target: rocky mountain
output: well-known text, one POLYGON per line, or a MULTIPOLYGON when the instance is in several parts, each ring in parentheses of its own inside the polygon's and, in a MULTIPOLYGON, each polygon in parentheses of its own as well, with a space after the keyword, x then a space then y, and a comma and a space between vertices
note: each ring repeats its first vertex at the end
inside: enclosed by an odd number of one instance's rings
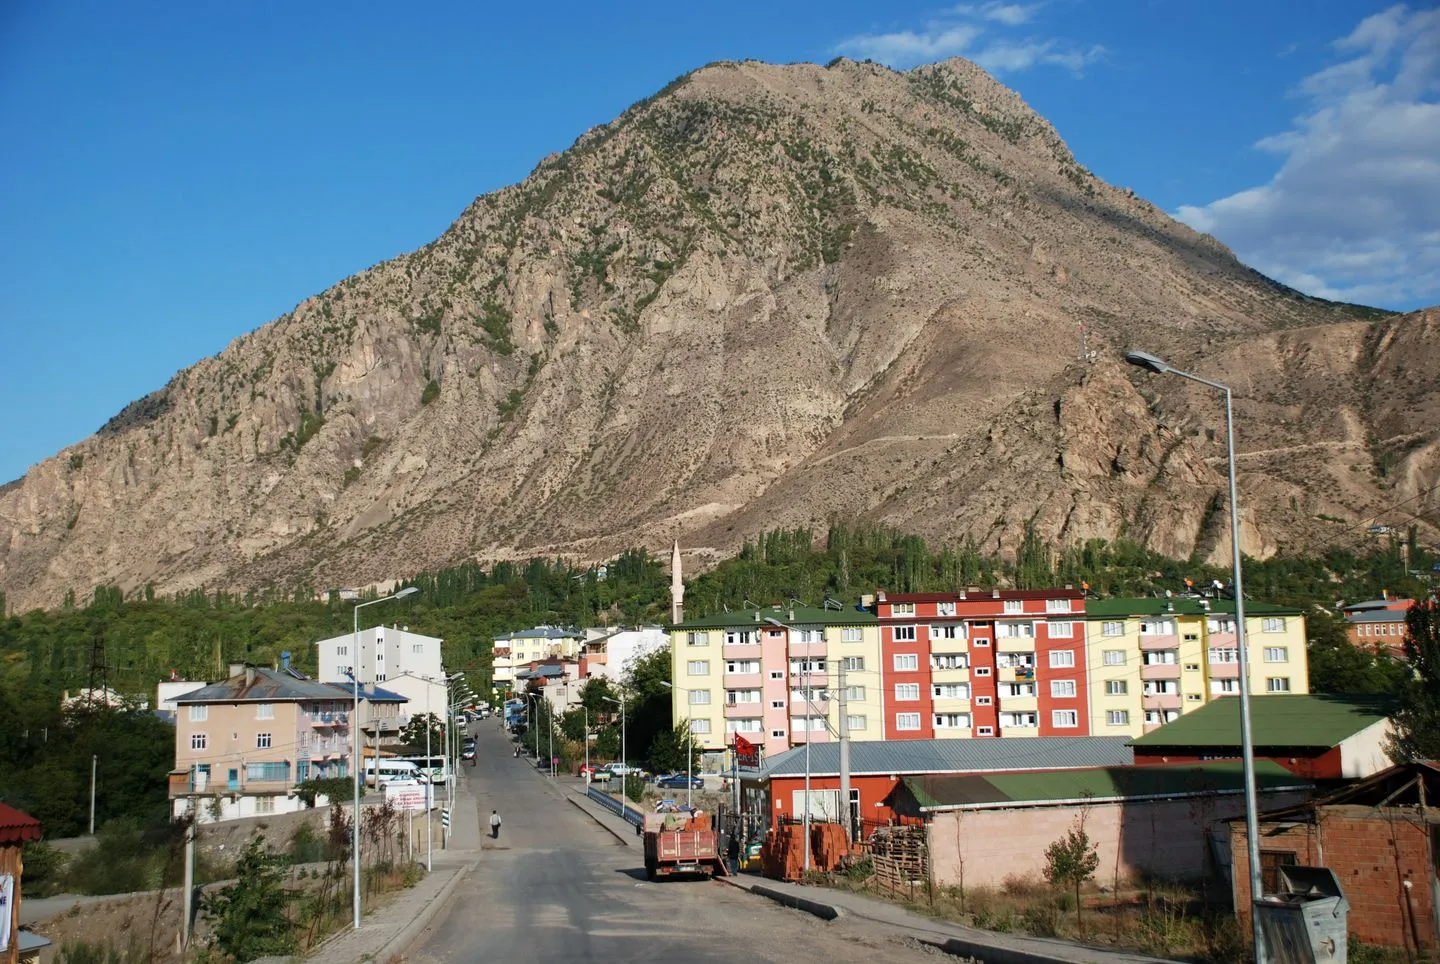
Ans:
POLYGON ((1436 533, 1440 468, 1440 311, 1401 316, 1308 298, 1271 281, 1132 193, 1094 178, 1022 98, 962 59, 902 72, 841 60, 827 66, 721 62, 690 74, 539 164, 525 182, 477 199, 434 243, 355 275, 175 376, 166 387, 128 406, 96 434, 0 489, 0 584, 12 609, 50 604, 103 583, 162 590, 270 585, 352 586, 465 560, 563 555, 590 561, 638 543, 661 549, 677 538, 700 565, 730 553, 758 529, 837 520, 883 521, 943 543, 971 536, 987 548, 1013 549, 1027 521, 1057 541, 1126 536, 1173 555, 1226 556, 1223 410, 1216 392, 1123 366, 1122 351, 1140 347, 1235 388, 1245 551, 1259 556, 1354 541, 1372 518, 1436 533))

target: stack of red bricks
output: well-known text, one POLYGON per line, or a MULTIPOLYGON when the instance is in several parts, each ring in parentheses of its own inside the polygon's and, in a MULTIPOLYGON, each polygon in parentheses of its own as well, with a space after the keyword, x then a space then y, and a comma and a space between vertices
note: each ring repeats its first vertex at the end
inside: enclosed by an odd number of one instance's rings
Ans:
POLYGON ((804 827, 797 824, 785 824, 768 833, 761 849, 761 867, 764 876, 782 880, 799 880, 803 876, 804 854, 804 827))
POLYGON ((840 824, 820 823, 811 826, 812 868, 826 872, 832 872, 838 869, 849 850, 848 837, 844 827, 840 824))

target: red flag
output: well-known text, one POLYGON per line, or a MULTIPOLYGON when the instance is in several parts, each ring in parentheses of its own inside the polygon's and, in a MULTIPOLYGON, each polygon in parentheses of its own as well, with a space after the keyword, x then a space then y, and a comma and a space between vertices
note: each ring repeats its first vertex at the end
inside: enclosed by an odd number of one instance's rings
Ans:
POLYGON ((758 768, 760 764, 759 757, 759 747, 749 741, 737 732, 735 736, 734 750, 738 765, 751 768, 758 768))

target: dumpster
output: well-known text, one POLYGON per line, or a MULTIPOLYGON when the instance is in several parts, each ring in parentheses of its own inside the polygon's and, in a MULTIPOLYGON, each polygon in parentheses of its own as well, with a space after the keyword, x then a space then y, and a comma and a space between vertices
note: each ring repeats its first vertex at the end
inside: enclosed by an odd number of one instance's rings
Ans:
POLYGON ((1270 964, 1342 964, 1346 961, 1349 904, 1333 871, 1318 867, 1283 866, 1279 868, 1279 893, 1266 896, 1252 904, 1266 948, 1265 959, 1270 964))

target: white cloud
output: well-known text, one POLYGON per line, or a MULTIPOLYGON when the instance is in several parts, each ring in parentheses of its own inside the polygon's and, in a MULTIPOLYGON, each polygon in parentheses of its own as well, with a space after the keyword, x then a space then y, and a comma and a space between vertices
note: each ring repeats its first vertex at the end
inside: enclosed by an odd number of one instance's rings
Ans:
POLYGON ((1284 159, 1270 182, 1206 204, 1182 206, 1175 214, 1181 220, 1224 241, 1247 263, 1287 284, 1319 297, 1405 308, 1440 302, 1440 12, 1397 5, 1368 18, 1332 46, 1342 60, 1299 81, 1296 93, 1306 99, 1306 110, 1289 129, 1261 139, 1254 146, 1284 159))
POLYGON ((901 69, 954 56, 965 56, 993 73, 1015 72, 1037 66, 1058 66, 1080 75, 1085 66, 1100 58, 1105 51, 1099 45, 1082 50, 1057 39, 996 37, 990 31, 1019 27, 1031 21, 1040 5, 991 1, 983 4, 962 4, 951 8, 919 29, 908 29, 887 33, 860 34, 846 39, 835 47, 837 53, 873 60, 901 69))

